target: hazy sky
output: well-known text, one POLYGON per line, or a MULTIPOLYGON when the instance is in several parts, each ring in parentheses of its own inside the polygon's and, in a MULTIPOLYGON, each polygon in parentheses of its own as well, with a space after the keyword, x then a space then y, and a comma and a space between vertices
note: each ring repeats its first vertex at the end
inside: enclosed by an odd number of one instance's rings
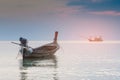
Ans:
POLYGON ((26 38, 30 40, 52 40, 54 35, 54 31, 59 31, 59 40, 87 40, 86 38, 90 36, 96 36, 100 35, 101 36, 106 40, 120 40, 120 35, 119 37, 120 31, 120 0, 0 0, 0 40, 17 40, 21 36, 26 38))

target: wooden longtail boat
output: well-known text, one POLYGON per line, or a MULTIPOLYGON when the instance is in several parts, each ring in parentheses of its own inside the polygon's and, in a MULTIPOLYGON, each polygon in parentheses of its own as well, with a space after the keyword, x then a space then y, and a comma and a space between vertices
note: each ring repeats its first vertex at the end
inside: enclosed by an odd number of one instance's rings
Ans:
POLYGON ((25 47, 21 46, 21 44, 16 43, 12 42, 12 43, 20 45, 21 47, 20 51, 23 57, 23 59, 26 58, 37 58, 42 57, 51 56, 55 54, 55 53, 59 48, 59 44, 57 42, 58 33, 56 30, 53 42, 46 44, 42 46, 36 48, 32 48, 28 46, 29 47, 25 47))
MULTIPOLYGON (((51 43, 49 43, 39 47, 33 49, 33 51, 30 55, 30 53, 23 53, 23 58, 28 58, 37 57, 41 57, 50 56, 54 54, 59 48, 59 46, 57 42, 58 32, 55 32, 54 41, 51 43)), ((25 48, 20 48, 23 49, 25 48)), ((30 51, 25 51, 28 52, 30 51)), ((26 50, 27 50, 27 49, 26 48, 26 50)), ((23 50, 23 52, 24 52, 24 51, 23 50)))

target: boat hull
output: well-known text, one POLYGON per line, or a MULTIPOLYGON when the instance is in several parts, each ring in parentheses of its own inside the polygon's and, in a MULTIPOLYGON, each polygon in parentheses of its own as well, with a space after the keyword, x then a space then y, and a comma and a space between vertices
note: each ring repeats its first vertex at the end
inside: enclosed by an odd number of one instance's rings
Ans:
MULTIPOLYGON (((33 52, 31 53, 23 53, 23 58, 36 58, 49 56, 54 55, 57 50, 59 49, 59 45, 56 43, 50 43, 45 45, 44 45, 40 47, 33 49, 33 52)), ((27 50, 27 52, 28 52, 28 51, 27 50)))

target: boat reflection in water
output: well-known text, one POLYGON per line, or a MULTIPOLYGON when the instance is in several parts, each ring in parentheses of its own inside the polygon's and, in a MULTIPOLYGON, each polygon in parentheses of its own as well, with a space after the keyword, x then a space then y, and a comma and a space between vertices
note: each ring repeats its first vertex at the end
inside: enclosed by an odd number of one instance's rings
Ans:
POLYGON ((21 59, 20 62, 20 73, 21 79, 19 80, 58 80, 57 73, 57 63, 56 56, 54 55, 50 56, 49 56, 41 58, 33 58, 21 59))

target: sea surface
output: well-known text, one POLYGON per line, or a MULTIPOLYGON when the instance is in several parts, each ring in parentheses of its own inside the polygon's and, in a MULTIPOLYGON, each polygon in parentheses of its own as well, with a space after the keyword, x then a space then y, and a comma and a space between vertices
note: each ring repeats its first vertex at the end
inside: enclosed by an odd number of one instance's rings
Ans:
MULTIPOLYGON (((60 48, 56 53, 54 56, 44 58, 36 59, 27 59, 23 61, 20 54, 18 56, 18 54, 20 47, 17 45, 11 43, 11 41, 0 41, 0 80, 120 80, 120 42, 115 41, 103 42, 97 42, 73 41, 68 41, 59 42, 60 48)), ((29 41, 29 46, 34 47, 32 48, 38 47, 49 42, 45 41, 29 41)))

